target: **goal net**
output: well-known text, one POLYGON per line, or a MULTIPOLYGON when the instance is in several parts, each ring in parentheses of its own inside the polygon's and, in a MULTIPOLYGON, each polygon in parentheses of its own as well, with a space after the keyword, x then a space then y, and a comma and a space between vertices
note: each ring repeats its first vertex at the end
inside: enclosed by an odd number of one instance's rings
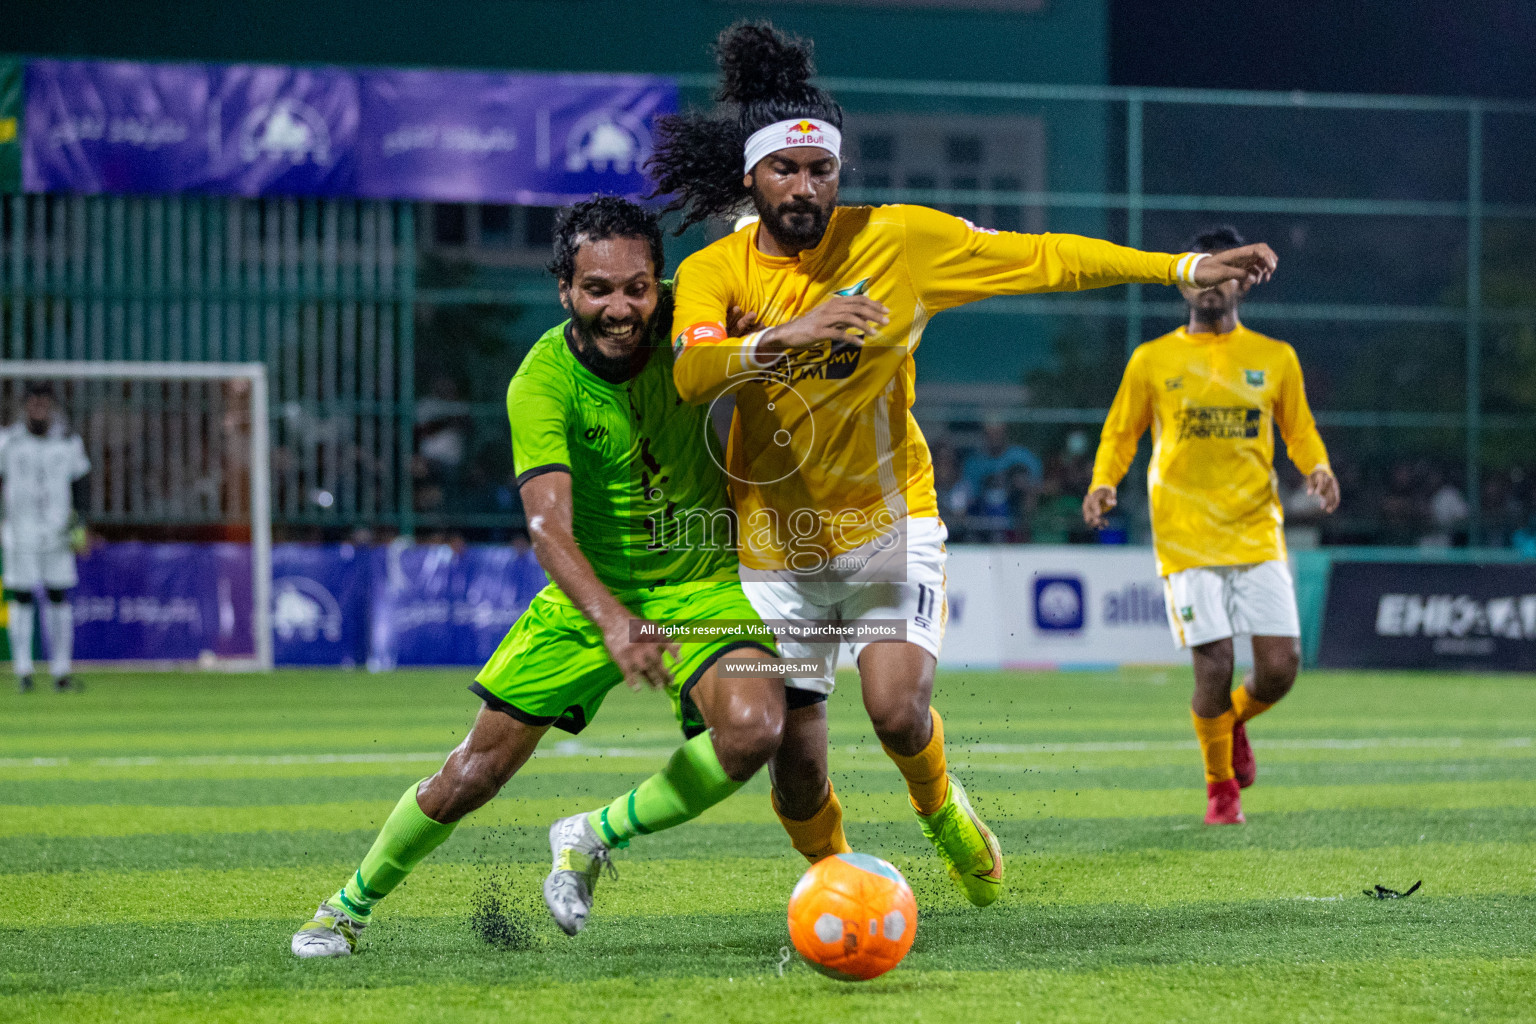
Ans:
POLYGON ((79 434, 91 465, 75 507, 83 523, 106 542, 95 545, 79 559, 80 583, 74 593, 77 656, 80 660, 148 664, 198 663, 235 669, 268 669, 272 666, 270 464, 266 367, 260 363, 25 361, 0 361, 0 425, 22 421, 26 389, 33 383, 49 383, 55 397, 54 429, 79 434))

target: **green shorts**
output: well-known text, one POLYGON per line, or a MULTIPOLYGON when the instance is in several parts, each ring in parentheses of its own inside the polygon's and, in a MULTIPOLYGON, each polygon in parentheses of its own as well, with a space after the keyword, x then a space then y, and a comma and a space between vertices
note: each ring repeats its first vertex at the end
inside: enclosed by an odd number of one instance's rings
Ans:
MULTIPOLYGON (((531 725, 552 725, 574 735, 592 721, 609 691, 624 680, 605 647, 599 630, 552 584, 536 596, 525 613, 517 621, 469 688, 490 706, 531 725)), ((762 622, 737 581, 684 583, 615 595, 637 616, 663 625, 715 620, 762 622)), ((695 642, 679 641, 680 658, 664 655, 674 680, 667 690, 683 733, 691 738, 706 728, 689 695, 693 686, 721 655, 744 647, 777 653, 770 637, 746 630, 695 642)))

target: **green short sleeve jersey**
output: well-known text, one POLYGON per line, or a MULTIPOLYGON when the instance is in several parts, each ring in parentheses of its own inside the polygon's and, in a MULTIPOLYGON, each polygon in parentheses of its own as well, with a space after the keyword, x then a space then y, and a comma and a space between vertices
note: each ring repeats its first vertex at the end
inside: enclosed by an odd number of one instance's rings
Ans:
POLYGON ((678 583, 737 578, 734 525, 723 468, 725 459, 706 407, 683 404, 673 384, 673 354, 664 339, 654 346, 643 370, 628 382, 610 384, 582 365, 572 350, 566 322, 549 330, 534 344, 509 386, 507 401, 518 486, 543 472, 568 471, 572 479, 574 538, 602 583, 616 592, 678 583))

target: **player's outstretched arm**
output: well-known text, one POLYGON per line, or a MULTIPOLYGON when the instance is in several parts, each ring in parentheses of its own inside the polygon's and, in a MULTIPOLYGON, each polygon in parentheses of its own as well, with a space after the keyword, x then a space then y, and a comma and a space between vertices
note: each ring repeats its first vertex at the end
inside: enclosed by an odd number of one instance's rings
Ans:
POLYGON ((522 483, 519 492, 527 518, 531 543, 541 566, 580 610, 601 632, 608 652, 624 674, 625 683, 636 691, 647 685, 662 690, 673 680, 662 653, 680 654, 676 643, 633 639, 631 623, 638 620, 599 579, 574 539, 572 528, 572 480, 568 470, 541 473, 522 483))
POLYGON ((1213 254, 1147 252, 1084 236, 1054 233, 1032 234, 990 230, 929 208, 909 206, 899 208, 906 222, 907 262, 925 305, 932 313, 990 296, 1084 290, 1131 283, 1209 287, 1227 279, 1267 280, 1278 265, 1273 250, 1261 243, 1213 254))

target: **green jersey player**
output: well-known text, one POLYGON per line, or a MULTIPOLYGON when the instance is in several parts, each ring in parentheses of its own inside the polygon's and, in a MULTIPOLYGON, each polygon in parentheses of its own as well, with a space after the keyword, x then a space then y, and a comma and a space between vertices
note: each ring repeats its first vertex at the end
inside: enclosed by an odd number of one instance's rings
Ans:
POLYGON ((586 923, 596 879, 615 845, 689 820, 738 789, 777 749, 785 726, 785 686, 777 676, 723 676, 721 664, 774 656, 772 641, 740 588, 720 446, 703 409, 680 402, 673 384, 669 289, 663 281, 662 237, 654 214, 616 197, 598 197, 566 210, 556 232, 554 269, 570 320, 540 337, 511 382, 508 407, 519 488, 536 554, 553 581, 530 605, 470 687, 484 702, 472 729, 437 773, 406 790, 359 867, 292 939, 292 952, 301 957, 350 955, 375 906, 471 812, 493 798, 527 760, 550 726, 577 733, 594 718, 607 692, 619 683, 666 690, 687 739, 663 770, 604 808, 555 822, 550 834, 555 864, 545 884, 546 901, 561 928, 572 935, 586 923), (721 623, 720 635, 687 634, 676 643, 651 627, 721 623))

